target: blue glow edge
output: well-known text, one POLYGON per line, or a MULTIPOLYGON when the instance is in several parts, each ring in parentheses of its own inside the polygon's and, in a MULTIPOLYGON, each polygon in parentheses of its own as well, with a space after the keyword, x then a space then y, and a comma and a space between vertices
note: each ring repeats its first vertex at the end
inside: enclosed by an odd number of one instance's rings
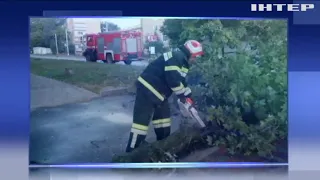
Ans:
POLYGON ((254 168, 275 167, 284 167, 288 166, 288 163, 270 163, 248 162, 242 162, 232 163, 228 162, 224 163, 212 163, 208 162, 202 163, 204 162, 194 163, 181 163, 177 162, 179 163, 114 163, 92 164, 77 164, 45 165, 29 165, 30 168, 115 168, 119 169, 126 168, 136 168, 140 169, 147 168, 254 168))

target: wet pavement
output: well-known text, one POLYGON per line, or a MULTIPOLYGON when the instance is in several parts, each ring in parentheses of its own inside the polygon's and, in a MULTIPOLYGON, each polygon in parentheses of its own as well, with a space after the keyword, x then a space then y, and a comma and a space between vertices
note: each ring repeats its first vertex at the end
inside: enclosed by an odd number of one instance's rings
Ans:
MULTIPOLYGON (((65 105, 51 108, 40 108, 35 110, 31 113, 30 142, 30 160, 38 163, 53 164, 88 163, 110 162, 114 154, 120 154, 124 152, 132 122, 132 112, 134 101, 134 96, 119 96, 96 99, 89 102, 65 105)), ((151 142, 155 140, 155 133, 150 125, 147 141, 151 142)), ((172 131, 176 131, 181 123, 175 118, 173 118, 172 131)))

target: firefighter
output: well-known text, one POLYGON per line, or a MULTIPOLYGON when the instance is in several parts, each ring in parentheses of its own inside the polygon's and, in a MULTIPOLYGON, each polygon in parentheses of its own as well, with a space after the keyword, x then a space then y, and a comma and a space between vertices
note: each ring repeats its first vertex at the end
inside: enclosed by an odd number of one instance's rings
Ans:
POLYGON ((187 103, 192 103, 191 96, 191 90, 187 85, 185 79, 191 64, 194 60, 204 54, 202 46, 198 41, 192 40, 188 40, 184 45, 173 51, 167 52, 162 55, 148 65, 141 75, 138 78, 136 85, 137 89, 133 115, 133 122, 126 150, 127 153, 138 147, 142 143, 144 143, 149 127, 150 120, 152 122, 157 139, 157 140, 161 140, 169 136, 171 128, 170 110, 168 100, 173 92, 179 99, 179 100, 187 105, 187 103))

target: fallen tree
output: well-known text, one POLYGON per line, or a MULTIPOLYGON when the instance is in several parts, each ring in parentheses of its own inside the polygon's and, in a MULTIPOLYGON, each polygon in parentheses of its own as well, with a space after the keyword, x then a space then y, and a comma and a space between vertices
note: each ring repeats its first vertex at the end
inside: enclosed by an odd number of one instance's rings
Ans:
MULTIPOLYGON (((120 155, 115 155, 112 160, 112 162, 124 163, 151 162, 178 162, 181 158, 186 156, 197 149, 201 149, 209 147, 210 143, 207 142, 208 138, 213 137, 213 130, 216 129, 214 133, 215 135, 222 134, 217 132, 219 128, 217 124, 212 123, 212 121, 207 121, 207 116, 199 111, 199 115, 208 123, 208 128, 201 128, 196 124, 194 120, 188 118, 184 118, 183 123, 179 129, 164 140, 158 141, 151 143, 143 143, 140 147, 129 153, 125 153, 120 155)), ((183 117, 179 115, 180 113, 176 103, 177 97, 173 96, 169 99, 171 111, 173 116, 183 117)))
POLYGON ((177 131, 167 138, 166 139, 149 144, 144 144, 138 148, 131 152, 122 155, 116 156, 113 158, 112 162, 126 162, 130 163, 137 162, 173 162, 178 161, 177 157, 182 153, 194 150, 195 145, 199 144, 203 144, 206 138, 201 135, 202 131, 200 129, 192 127, 185 127, 177 131))
POLYGON ((216 146, 222 145, 226 145, 229 153, 232 155, 240 153, 247 156, 258 153, 260 157, 272 158, 273 152, 277 147, 276 142, 286 140, 288 131, 287 106, 287 22, 282 20, 183 20, 171 19, 165 21, 161 31, 170 38, 170 42, 173 46, 181 44, 189 39, 195 39, 201 41, 204 47, 205 53, 204 58, 197 60, 197 65, 192 67, 188 75, 189 80, 194 79, 199 79, 199 74, 201 75, 201 79, 207 83, 207 88, 195 86, 191 87, 194 100, 202 107, 201 109, 211 116, 210 119, 221 125, 226 131, 226 136, 222 137, 215 141, 216 146))
MULTIPOLYGON (((209 127, 205 129, 200 128, 195 126, 197 125, 183 127, 169 136, 169 137, 163 140, 150 143, 143 144, 138 148, 131 152, 118 155, 115 155, 112 160, 113 163, 136 163, 159 162, 185 162, 189 155, 197 152, 201 153, 200 157, 193 157, 191 162, 202 162, 205 158, 211 162, 214 161, 228 161, 229 158, 236 158, 232 161, 245 161, 278 162, 287 162, 287 146, 284 151, 282 150, 276 149, 272 152, 274 156, 267 158, 261 157, 258 150, 251 149, 251 154, 249 156, 239 149, 236 153, 232 154, 225 152, 221 154, 224 150, 224 148, 228 148, 230 145, 226 144, 222 146, 218 143, 223 139, 228 142, 230 134, 237 134, 239 141, 247 137, 238 131, 229 131, 217 124, 213 124, 209 123, 209 127), (216 149, 217 153, 210 151, 206 151, 213 148, 216 149), (225 156, 221 157, 207 158, 206 156, 225 156), (203 152, 210 152, 206 153, 202 154, 203 152)), ((282 148, 287 145, 282 143, 274 146, 282 148)), ((288 140, 284 139, 285 143, 288 140)))
MULTIPOLYGON (((129 153, 125 153, 120 155, 115 155, 112 160, 112 162, 117 163, 135 163, 158 162, 183 162, 186 157, 195 152, 214 147, 219 148, 214 142, 220 138, 222 138, 233 132, 228 131, 222 126, 207 119, 210 117, 203 113, 199 112, 199 114, 205 121, 208 127, 204 128, 200 128, 198 124, 194 122, 196 120, 188 119, 184 119, 185 123, 181 125, 180 129, 173 133, 167 138, 163 140, 150 143, 143 143, 140 147, 129 153)), ((173 112, 173 116, 179 113, 177 108, 173 102, 175 98, 170 98, 171 102, 171 108, 173 112)), ((202 161, 203 155, 196 159, 193 158, 193 162, 198 162, 202 161)))
POLYGON ((207 83, 201 88, 198 81, 191 87, 194 99, 200 110, 206 113, 211 121, 219 125, 218 131, 211 135, 212 142, 206 143, 206 137, 202 136, 202 130, 191 128, 182 129, 165 140, 146 145, 128 154, 114 158, 114 162, 154 162, 175 161, 181 156, 175 157, 179 153, 188 153, 190 148, 208 144, 218 147, 224 146, 231 157, 238 154, 245 156, 257 156, 264 158, 272 159, 278 147, 277 142, 286 142, 288 130, 287 107, 287 22, 282 20, 181 20, 170 19, 165 21, 161 31, 169 37, 172 46, 179 45, 190 39, 202 41, 206 55, 197 62, 197 66, 192 66, 188 75, 189 81, 194 73, 194 79, 199 79, 198 75, 201 74, 201 79, 207 83), (168 160, 168 156, 174 157, 168 160))

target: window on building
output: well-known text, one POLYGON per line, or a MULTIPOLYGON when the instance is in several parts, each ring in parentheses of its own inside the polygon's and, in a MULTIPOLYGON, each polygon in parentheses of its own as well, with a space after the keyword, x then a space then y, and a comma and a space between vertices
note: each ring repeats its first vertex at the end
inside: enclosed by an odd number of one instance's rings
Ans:
POLYGON ((84 32, 82 31, 77 31, 75 32, 76 36, 83 36, 84 34, 84 32))
POLYGON ((87 24, 83 22, 74 22, 74 26, 85 27, 87 24))
POLYGON ((74 40, 76 42, 80 42, 82 40, 80 38, 82 37, 75 37, 74 40))

